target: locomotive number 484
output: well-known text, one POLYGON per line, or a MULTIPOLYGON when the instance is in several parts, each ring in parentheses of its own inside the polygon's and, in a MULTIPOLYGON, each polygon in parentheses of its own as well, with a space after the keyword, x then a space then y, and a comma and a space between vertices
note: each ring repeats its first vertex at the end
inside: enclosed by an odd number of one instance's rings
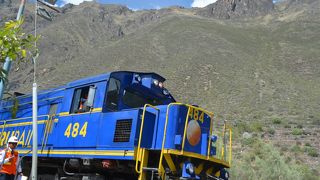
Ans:
POLYGON ((80 125, 77 121, 76 123, 69 123, 69 124, 66 129, 64 133, 64 137, 65 135, 68 139, 70 136, 70 134, 72 138, 76 138, 79 135, 83 137, 85 137, 87 132, 87 130, 88 122, 85 122, 80 129, 80 125))

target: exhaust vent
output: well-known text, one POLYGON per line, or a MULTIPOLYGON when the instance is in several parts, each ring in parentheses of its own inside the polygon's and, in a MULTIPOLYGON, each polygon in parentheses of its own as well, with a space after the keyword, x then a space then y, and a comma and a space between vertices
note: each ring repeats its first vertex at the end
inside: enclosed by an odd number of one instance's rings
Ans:
POLYGON ((124 119, 122 120, 117 120, 116 125, 116 127, 113 142, 129 142, 130 138, 132 123, 132 119, 124 119))

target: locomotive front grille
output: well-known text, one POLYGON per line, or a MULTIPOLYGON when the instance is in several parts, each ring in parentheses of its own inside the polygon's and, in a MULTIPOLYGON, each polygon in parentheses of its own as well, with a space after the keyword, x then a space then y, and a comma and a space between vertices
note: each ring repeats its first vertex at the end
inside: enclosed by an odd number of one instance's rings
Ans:
POLYGON ((130 138, 132 123, 132 119, 124 119, 122 120, 117 120, 116 125, 116 127, 113 142, 129 142, 130 138))

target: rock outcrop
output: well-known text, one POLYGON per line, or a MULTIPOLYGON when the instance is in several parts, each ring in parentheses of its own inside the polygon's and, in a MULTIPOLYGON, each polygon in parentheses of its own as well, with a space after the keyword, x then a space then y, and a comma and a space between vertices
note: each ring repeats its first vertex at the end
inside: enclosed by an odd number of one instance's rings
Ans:
POLYGON ((249 16, 248 17, 263 15, 267 14, 273 11, 274 9, 274 5, 272 0, 218 0, 217 2, 209 5, 204 8, 198 10, 196 14, 207 17, 211 17, 225 19, 229 19, 235 17, 249 16))

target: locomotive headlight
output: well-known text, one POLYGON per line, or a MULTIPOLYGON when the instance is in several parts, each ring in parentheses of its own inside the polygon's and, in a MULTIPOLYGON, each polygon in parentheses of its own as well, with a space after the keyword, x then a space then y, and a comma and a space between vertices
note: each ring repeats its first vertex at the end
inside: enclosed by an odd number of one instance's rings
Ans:
POLYGON ((162 88, 163 88, 163 82, 159 82, 159 87, 162 88))
POLYGON ((158 86, 159 85, 159 81, 155 79, 154 78, 153 82, 155 86, 158 86))
POLYGON ((216 142, 218 138, 216 135, 211 135, 211 140, 212 142, 216 142))
POLYGON ((188 163, 186 166, 186 168, 187 172, 191 175, 194 174, 194 167, 192 163, 188 163))

